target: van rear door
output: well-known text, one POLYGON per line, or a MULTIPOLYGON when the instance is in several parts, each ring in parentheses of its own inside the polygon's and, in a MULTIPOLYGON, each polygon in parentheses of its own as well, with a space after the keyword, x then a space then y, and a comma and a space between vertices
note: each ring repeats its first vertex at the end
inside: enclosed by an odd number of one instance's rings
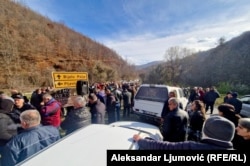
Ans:
POLYGON ((136 94, 134 99, 135 101, 134 108, 134 112, 137 114, 139 114, 147 116, 156 117, 160 118, 161 117, 161 113, 164 105, 164 103, 168 98, 168 88, 165 86, 141 86, 136 94))

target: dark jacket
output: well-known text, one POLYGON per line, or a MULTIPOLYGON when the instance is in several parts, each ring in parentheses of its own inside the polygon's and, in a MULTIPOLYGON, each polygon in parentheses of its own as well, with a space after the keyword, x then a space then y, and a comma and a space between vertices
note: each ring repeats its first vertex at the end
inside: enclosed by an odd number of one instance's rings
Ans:
POLYGON ((30 156, 41 150, 60 139, 60 135, 58 129, 52 126, 42 126, 40 125, 38 126, 23 130, 22 132, 11 139, 5 146, 2 158, 2 165, 5 165, 12 166, 20 162, 30 156))
POLYGON ((91 104, 89 104, 91 116, 91 123, 96 124, 105 124, 105 117, 106 107, 104 103, 103 103, 98 99, 95 103, 91 104))
POLYGON ((220 97, 220 95, 217 91, 213 90, 209 90, 211 91, 205 93, 204 98, 205 102, 211 102, 209 103, 213 102, 212 103, 216 101, 216 99, 220 97))
POLYGON ((14 103, 13 99, 9 99, 11 98, 9 97, 5 98, 0 98, 0 109, 2 113, 6 113, 11 112, 12 108, 13 110, 14 103))
POLYGON ((52 125, 56 127, 59 127, 61 122, 61 104, 53 98, 47 102, 41 109, 40 113, 41 115, 41 119, 42 119, 41 121, 43 125, 52 125))
POLYGON ((188 115, 186 111, 181 110, 178 108, 174 109, 176 110, 171 111, 165 116, 162 128, 162 132, 164 139, 164 141, 177 142, 181 141, 185 141, 187 137, 188 118, 188 115))
POLYGON ((66 134, 70 134, 72 132, 80 128, 88 125, 91 124, 91 115, 89 111, 84 107, 80 107, 82 108, 77 108, 70 111, 67 115, 65 119, 61 124, 61 128, 64 130, 66 130, 66 134))
POLYGON ((13 136, 17 134, 17 129, 15 124, 11 118, 7 115, 3 113, 0 113, 0 146, 4 146, 13 136))
POLYGON ((238 135, 240 137, 237 137, 239 142, 238 143, 234 148, 237 150, 242 151, 249 152, 250 142, 250 140, 248 140, 242 139, 244 138, 238 135))
POLYGON ((206 139, 201 140, 201 142, 188 141, 182 142, 177 142, 157 141, 145 139, 140 139, 138 142, 139 148, 143 150, 233 150, 233 146, 231 142, 222 142, 218 140, 215 140, 209 139, 208 138, 206 139))
POLYGON ((31 97, 30 102, 34 107, 36 107, 37 110, 40 110, 41 106, 40 103, 41 103, 43 99, 42 100, 43 93, 39 94, 37 92, 33 92, 31 97))
POLYGON ((201 111, 193 111, 190 115, 189 129, 188 132, 188 140, 199 141, 200 141, 201 137, 202 128, 204 123, 205 119, 202 115, 201 111))
POLYGON ((237 98, 232 97, 232 99, 231 97, 228 101, 227 99, 227 103, 233 105, 235 109, 235 113, 238 114, 240 114, 240 112, 242 108, 242 101, 241 101, 237 98))
POLYGON ((201 131, 202 131, 203 124, 205 120, 201 113, 201 111, 195 111, 191 113, 190 118, 189 128, 193 130, 194 131, 198 131, 196 130, 201 131))
POLYGON ((21 123, 19 118, 21 113, 25 111, 26 110, 34 109, 36 108, 32 105, 27 103, 23 103, 25 104, 20 108, 16 107, 16 106, 15 104, 11 112, 8 113, 8 114, 12 119, 15 123, 21 123))
POLYGON ((114 95, 112 94, 108 94, 107 97, 106 102, 106 106, 107 112, 114 112, 115 110, 116 100, 114 95))
POLYGON ((132 103, 131 104, 132 93, 130 92, 126 89, 122 91, 122 98, 124 107, 130 107, 132 103))

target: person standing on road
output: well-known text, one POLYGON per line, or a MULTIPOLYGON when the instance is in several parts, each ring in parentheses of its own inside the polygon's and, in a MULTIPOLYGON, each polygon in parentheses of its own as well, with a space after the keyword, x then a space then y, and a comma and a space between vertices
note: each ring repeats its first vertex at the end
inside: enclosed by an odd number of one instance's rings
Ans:
POLYGON ((66 135, 67 135, 80 128, 88 125, 91 124, 91 115, 89 111, 85 108, 86 103, 85 99, 81 96, 78 96, 73 99, 73 103, 74 109, 71 110, 66 117, 64 121, 62 121, 61 126, 62 129, 65 130, 66 130, 66 135))
POLYGON ((111 93, 111 89, 108 87, 105 88, 106 98, 107 96, 106 101, 106 108, 108 115, 108 123, 112 123, 115 122, 115 109, 116 103, 115 96, 111 93))
POLYGON ((226 103, 233 105, 235 109, 235 113, 238 114, 240 114, 241 108, 242 110, 242 105, 243 105, 242 101, 241 101, 236 97, 238 97, 238 93, 237 92, 233 92, 232 95, 232 97, 226 101, 228 102, 226 103))
POLYGON ((100 98, 99 100, 95 93, 90 93, 89 96, 89 100, 88 107, 90 107, 91 119, 91 123, 94 124, 105 124, 105 119, 106 107, 104 103, 100 101, 100 98))
POLYGON ((191 112, 189 116, 190 116, 188 136, 188 140, 200 141, 201 137, 202 129, 204 123, 206 119, 205 107, 203 102, 199 100, 194 100, 191 106, 191 112))
POLYGON ((8 142, 4 148, 3 156, 2 157, 2 161, 1 161, 3 166, 13 166, 39 151, 43 149, 49 145, 55 142, 60 139, 60 134, 58 130, 54 127, 52 126, 44 126, 40 125, 40 121, 41 119, 40 115, 38 111, 34 109, 30 110, 27 110, 21 113, 20 117, 21 125, 24 130, 22 130, 22 132, 15 136, 8 142))
POLYGON ((187 112, 180 109, 179 108, 179 102, 177 98, 171 98, 168 100, 169 106, 169 110, 171 111, 167 114, 162 126, 162 133, 164 140, 165 141, 176 142, 185 141, 187 138, 187 134, 188 120, 189 118, 187 112))
POLYGON ((46 93, 43 96, 43 103, 42 101, 41 106, 42 104, 40 112, 42 120, 43 121, 41 121, 43 125, 51 125, 56 127, 59 128, 61 123, 61 103, 60 103, 51 96, 50 94, 46 93))
POLYGON ((223 102, 226 103, 228 103, 228 101, 231 97, 232 99, 232 92, 230 90, 229 93, 228 91, 226 95, 223 99, 223 102))
POLYGON ((113 86, 116 86, 113 88, 115 88, 113 92, 113 93, 115 97, 116 103, 115 107, 116 117, 116 121, 119 121, 120 119, 121 102, 122 97, 122 93, 120 89, 119 90, 119 85, 117 83, 113 86))
POLYGON ((32 105, 28 103, 25 103, 24 98, 22 94, 18 92, 18 93, 13 94, 12 97, 14 100, 14 105, 12 109, 13 110, 7 113, 16 124, 18 127, 17 129, 18 133, 22 131, 23 129, 24 128, 20 127, 21 122, 20 119, 20 114, 25 111, 30 109, 34 109, 36 108, 32 105))
POLYGON ((123 89, 122 93, 123 107, 123 118, 131 116, 130 115, 131 107, 131 103, 132 93, 128 91, 128 87, 124 86, 123 89))
MULTIPOLYGON (((176 97, 176 95, 174 91, 171 91, 170 93, 169 91, 168 98, 164 103, 164 104, 161 114, 161 122, 160 123, 162 124, 164 120, 164 119, 169 112, 170 110, 169 111, 168 99, 173 98, 171 97, 176 97)), ((183 106, 181 102, 179 102, 179 108, 183 110, 183 106)))
POLYGON ((205 93, 204 98, 204 99, 206 106, 206 113, 208 110, 210 106, 210 113, 213 114, 214 106, 216 99, 220 97, 220 95, 215 88, 216 87, 211 87, 209 91, 205 93))

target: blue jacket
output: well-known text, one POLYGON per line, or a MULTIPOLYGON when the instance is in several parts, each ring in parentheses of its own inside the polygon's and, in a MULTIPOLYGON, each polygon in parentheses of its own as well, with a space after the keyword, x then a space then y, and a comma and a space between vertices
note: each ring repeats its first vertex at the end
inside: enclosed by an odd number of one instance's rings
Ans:
POLYGON ((23 130, 21 133, 15 136, 8 142, 4 148, 4 150, 2 158, 2 165, 10 166, 14 165, 18 163, 39 151, 60 139, 60 135, 58 129, 52 126, 42 126, 40 125, 38 126, 23 130))

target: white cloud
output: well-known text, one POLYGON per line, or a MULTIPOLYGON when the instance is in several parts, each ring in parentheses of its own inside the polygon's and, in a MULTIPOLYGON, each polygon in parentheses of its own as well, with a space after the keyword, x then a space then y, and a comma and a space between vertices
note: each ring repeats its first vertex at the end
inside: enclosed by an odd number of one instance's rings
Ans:
POLYGON ((113 49, 124 58, 130 62, 136 64, 143 64, 157 60, 163 60, 165 51, 172 46, 178 46, 198 50, 206 50, 215 47, 217 42, 220 37, 224 37, 227 41, 239 35, 243 32, 250 30, 250 3, 246 0, 237 1, 235 0, 215 0, 207 1, 201 4, 197 1, 192 0, 185 2, 180 5, 180 1, 162 0, 145 2, 145 0, 128 1, 124 0, 119 1, 105 0, 102 8, 94 8, 97 6, 94 1, 74 1, 74 5, 77 5, 74 10, 68 6, 69 1, 49 0, 18 0, 23 1, 35 11, 55 21, 64 21, 72 24, 66 26, 74 28, 77 31, 85 30, 89 32, 89 37, 94 39, 113 49), (80 23, 83 19, 84 24, 95 23, 96 27, 92 27, 90 31, 80 23), (87 15, 91 17, 91 22, 85 22, 87 15), (100 24, 103 29, 107 29, 110 31, 101 31, 100 24), (67 16, 61 10, 65 8, 67 16), (84 16, 85 19, 76 16, 84 16), (100 9, 102 12, 99 16, 100 9), (102 35, 97 36, 96 34, 102 35))
POLYGON ((227 41, 237 36, 246 31, 249 31, 250 22, 231 21, 230 23, 225 22, 215 25, 208 25, 200 27, 200 29, 196 29, 193 31, 188 32, 184 32, 180 34, 173 34, 172 36, 158 37, 152 34, 148 34, 144 36, 123 36, 122 40, 118 39, 113 40, 107 39, 103 41, 104 44, 111 48, 115 50, 121 55, 125 58, 131 60, 135 64, 144 64, 152 61, 159 60, 163 60, 164 58, 165 51, 169 48, 173 46, 178 46, 196 50, 197 51, 201 51, 210 49, 217 46, 216 45, 220 37, 225 37, 227 41), (127 40, 124 39, 127 38, 127 40))

